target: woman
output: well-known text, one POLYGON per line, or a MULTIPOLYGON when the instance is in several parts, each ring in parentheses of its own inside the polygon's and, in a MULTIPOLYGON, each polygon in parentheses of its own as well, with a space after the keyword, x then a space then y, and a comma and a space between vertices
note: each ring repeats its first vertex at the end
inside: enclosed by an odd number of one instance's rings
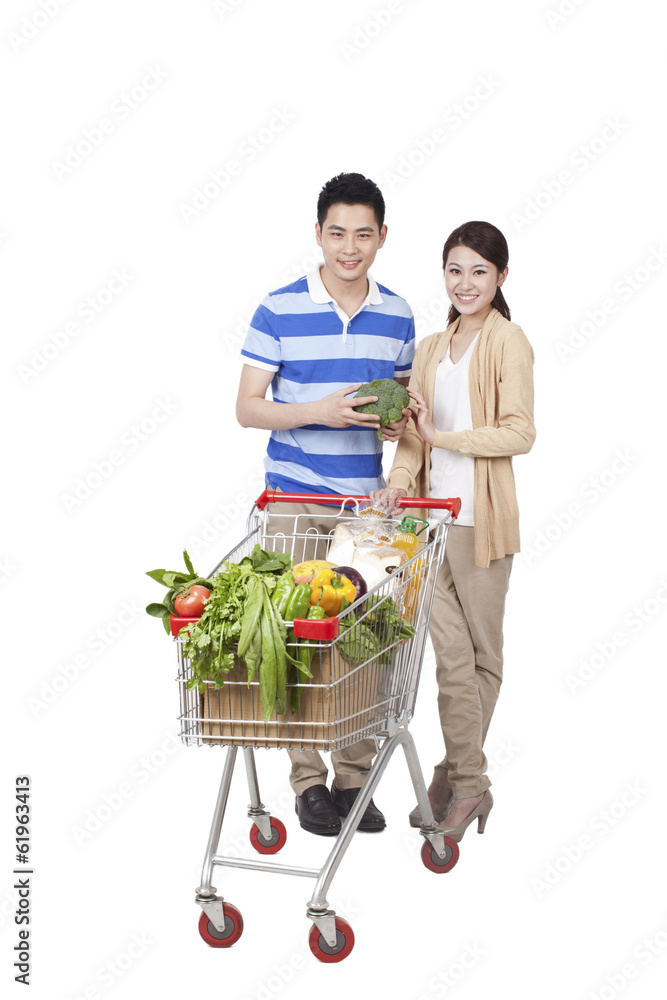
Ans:
MULTIPOLYGON (((435 585, 430 631, 436 657, 439 712, 447 754, 436 766, 428 792, 436 820, 447 835, 458 841, 476 818, 482 833, 492 804, 483 745, 502 681, 502 625, 513 554, 519 551, 518 511, 511 458, 529 451, 536 435, 533 420, 533 351, 521 329, 513 323, 501 289, 508 275, 508 247, 502 232, 487 222, 469 222, 456 229, 445 242, 442 261, 450 306, 447 329, 419 343, 410 384, 413 420, 398 445, 387 488, 370 496, 392 498, 399 507, 402 495, 461 497, 461 515, 449 530, 443 564, 435 585)), ((421 825, 418 808, 409 815, 412 826, 421 825)))

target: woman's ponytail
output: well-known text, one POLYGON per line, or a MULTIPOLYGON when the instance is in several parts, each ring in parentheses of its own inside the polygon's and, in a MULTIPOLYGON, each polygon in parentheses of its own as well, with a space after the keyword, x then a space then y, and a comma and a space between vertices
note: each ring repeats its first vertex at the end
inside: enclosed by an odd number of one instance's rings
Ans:
POLYGON ((498 287, 492 302, 492 307, 498 310, 507 320, 511 319, 510 310, 500 287, 498 287))

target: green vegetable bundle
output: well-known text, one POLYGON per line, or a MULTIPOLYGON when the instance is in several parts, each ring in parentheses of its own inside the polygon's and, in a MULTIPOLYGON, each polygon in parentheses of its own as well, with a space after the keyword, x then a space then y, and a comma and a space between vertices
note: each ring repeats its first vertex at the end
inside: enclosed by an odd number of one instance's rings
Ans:
POLYGON ((363 620, 356 623, 342 634, 339 641, 340 652, 343 658, 354 665, 373 659, 381 654, 382 648, 374 632, 363 620))
POLYGON ((341 654, 345 659, 354 665, 376 658, 381 662, 389 662, 392 656, 392 650, 387 648, 397 642, 412 639, 416 634, 416 629, 404 620, 400 609, 390 597, 375 594, 368 597, 361 607, 359 620, 342 633, 339 641, 341 654))
POLYGON ((210 590, 214 584, 211 580, 200 577, 196 574, 187 551, 184 550, 183 555, 186 568, 186 572, 180 571, 169 571, 162 569, 150 570, 147 575, 168 588, 167 593, 161 603, 151 603, 146 608, 146 612, 153 617, 161 618, 166 632, 170 634, 170 615, 177 614, 174 605, 174 600, 179 593, 191 586, 200 585, 210 590))
POLYGON ((196 685, 202 694, 205 689, 205 680, 212 678, 217 689, 221 687, 235 664, 235 653, 246 668, 249 683, 258 677, 263 715, 265 723, 274 711, 280 714, 286 712, 287 694, 287 664, 294 661, 286 648, 287 630, 272 594, 279 585, 283 592, 288 586, 279 578, 291 569, 292 558, 287 553, 265 552, 257 543, 251 555, 236 563, 223 563, 221 571, 213 578, 210 598, 199 621, 185 627, 179 635, 183 640, 183 655, 191 659, 193 676, 188 682, 190 689, 196 685))

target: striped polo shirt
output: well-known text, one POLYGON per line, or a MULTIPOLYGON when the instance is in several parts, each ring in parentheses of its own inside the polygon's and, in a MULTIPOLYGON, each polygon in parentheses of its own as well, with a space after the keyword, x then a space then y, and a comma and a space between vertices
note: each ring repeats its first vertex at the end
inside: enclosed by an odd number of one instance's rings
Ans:
MULTIPOLYGON (((256 310, 241 353, 244 363, 275 373, 271 385, 273 402, 300 403, 316 401, 346 386, 382 378, 409 377, 415 350, 414 319, 406 301, 378 283, 368 273, 369 293, 354 317, 349 318, 334 301, 324 285, 319 269, 268 295, 256 310)), ((271 432, 265 463, 267 487, 295 492, 363 494, 386 485, 382 473, 382 444, 375 431, 356 427, 332 428, 317 424, 271 432)))

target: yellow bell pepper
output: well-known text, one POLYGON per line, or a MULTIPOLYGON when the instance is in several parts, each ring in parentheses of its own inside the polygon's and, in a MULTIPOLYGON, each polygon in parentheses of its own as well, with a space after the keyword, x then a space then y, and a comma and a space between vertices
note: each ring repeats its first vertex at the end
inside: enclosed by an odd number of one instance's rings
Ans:
POLYGON ((328 616, 334 616, 340 613, 341 609, 352 604, 356 598, 356 587, 349 579, 336 573, 333 569, 329 568, 324 570, 316 576, 311 585, 311 605, 318 605, 324 609, 328 616))

